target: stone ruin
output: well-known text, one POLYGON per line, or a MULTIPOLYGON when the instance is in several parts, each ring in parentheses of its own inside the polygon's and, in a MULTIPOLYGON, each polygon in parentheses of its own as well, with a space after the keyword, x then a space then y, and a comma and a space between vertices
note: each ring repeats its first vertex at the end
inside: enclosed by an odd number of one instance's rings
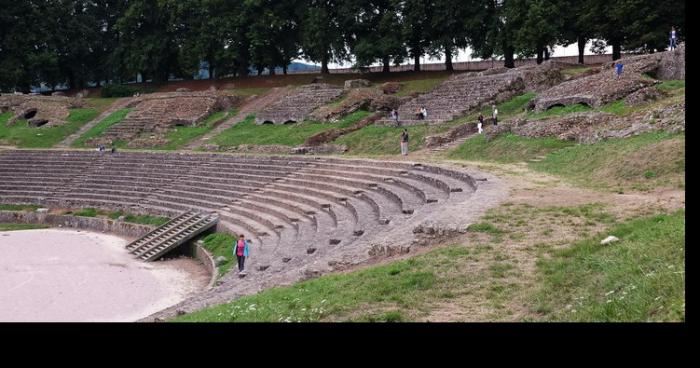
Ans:
POLYGON ((541 93, 534 101, 535 110, 542 111, 555 106, 563 106, 575 104, 583 104, 596 108, 616 100, 626 97, 660 82, 660 81, 649 76, 652 75, 660 79, 681 79, 685 77, 684 45, 680 46, 677 50, 645 55, 635 56, 621 59, 624 66, 622 75, 618 78, 614 69, 612 63, 603 65, 600 72, 595 74, 565 82, 541 93))
POLYGON ((275 124, 283 124, 301 122, 309 118, 312 112, 316 109, 338 98, 343 92, 343 88, 323 83, 315 83, 294 88, 290 90, 287 94, 277 101, 269 105, 256 115, 256 124, 270 123, 275 124))
MULTIPOLYGON (((563 79, 560 63, 547 62, 536 66, 525 66, 513 69, 501 68, 494 68, 478 73, 472 72, 454 75, 429 92, 416 97, 404 103, 398 108, 399 120, 402 125, 429 124, 439 124, 464 115, 483 106, 502 102, 527 91, 539 91, 560 83, 563 79), (424 106, 428 112, 428 117, 424 120, 418 120, 415 115, 417 110, 424 106)), ((382 119, 377 124, 394 125, 393 121, 389 119, 382 119)))
POLYGON ((125 107, 134 108, 123 121, 108 128, 103 135, 88 142, 89 145, 110 144, 118 140, 129 141, 129 147, 145 147, 159 145, 167 142, 165 134, 178 126, 195 126, 215 112, 230 109, 237 101, 239 97, 210 91, 205 92, 176 92, 147 94, 134 99, 125 107))
POLYGON ((30 127, 51 126, 56 126, 66 124, 71 108, 79 108, 84 106, 84 101, 79 98, 74 98, 62 96, 49 96, 33 95, 11 94, 2 94, 0 97, 0 113, 11 112, 13 116, 8 120, 7 125, 13 125, 25 119, 30 127))

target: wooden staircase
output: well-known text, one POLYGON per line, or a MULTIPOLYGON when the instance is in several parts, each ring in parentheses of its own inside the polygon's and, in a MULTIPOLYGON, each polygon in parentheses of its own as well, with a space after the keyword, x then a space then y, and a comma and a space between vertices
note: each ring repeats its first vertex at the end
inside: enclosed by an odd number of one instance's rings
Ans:
POLYGON ((189 211, 182 214, 126 246, 127 250, 141 260, 148 262, 156 260, 172 250, 183 244, 205 231, 217 225, 219 218, 217 214, 205 214, 198 212, 189 211))

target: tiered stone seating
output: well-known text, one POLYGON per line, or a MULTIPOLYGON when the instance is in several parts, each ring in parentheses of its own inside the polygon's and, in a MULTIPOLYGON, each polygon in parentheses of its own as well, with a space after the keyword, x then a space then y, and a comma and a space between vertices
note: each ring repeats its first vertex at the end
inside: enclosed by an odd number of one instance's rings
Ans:
MULTIPOLYGON (((466 174, 437 167, 407 163, 292 156, 239 156, 223 154, 196 154, 125 152, 110 153, 90 151, 32 150, 0 150, 0 203, 33 203, 49 207, 78 208, 94 207, 109 210, 121 210, 134 213, 175 217, 186 211, 218 214, 218 231, 243 234, 252 241, 252 254, 248 268, 250 278, 270 277, 311 265, 320 257, 334 256, 355 249, 367 249, 368 244, 405 224, 421 221, 467 200, 476 187, 475 181, 466 174)), ((237 285, 238 278, 226 277, 216 289, 227 290, 237 285)))
POLYGON ((337 98, 343 93, 343 89, 332 85, 319 83, 315 84, 304 85, 289 91, 286 95, 276 102, 266 107, 256 115, 256 123, 261 124, 265 123, 282 124, 289 122, 300 122, 308 118, 311 112, 337 98))

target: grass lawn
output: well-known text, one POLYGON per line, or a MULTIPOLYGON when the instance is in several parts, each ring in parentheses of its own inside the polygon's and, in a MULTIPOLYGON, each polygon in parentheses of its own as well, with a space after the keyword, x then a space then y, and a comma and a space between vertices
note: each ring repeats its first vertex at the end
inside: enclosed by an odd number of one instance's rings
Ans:
POLYGON ((452 159, 458 159, 476 161, 490 161, 504 163, 520 162, 535 158, 575 144, 574 142, 561 140, 554 138, 532 138, 522 137, 509 133, 501 135, 490 141, 483 135, 476 135, 467 140, 466 142, 450 152, 448 157, 452 159))
POLYGON ((41 208, 41 206, 32 204, 0 204, 0 210, 11 211, 34 211, 39 208, 41 208))
POLYGON ((0 114, 0 144, 5 144, 12 145, 23 148, 49 148, 61 141, 69 135, 75 132, 86 123, 98 116, 99 112, 97 108, 86 108, 82 109, 70 109, 70 114, 66 120, 68 123, 60 126, 30 128, 25 121, 21 120, 11 126, 7 126, 6 123, 12 116, 11 112, 0 114))
POLYGON ((546 118, 553 116, 560 116, 574 113, 594 111, 594 109, 584 104, 573 104, 575 105, 559 106, 555 106, 551 108, 544 111, 539 112, 529 111, 526 115, 526 117, 533 120, 546 118))
POLYGON ((233 254, 233 244, 238 238, 232 235, 224 233, 215 233, 207 235, 203 240, 204 242, 204 248, 209 251, 214 259, 222 256, 226 258, 226 261, 220 263, 217 268, 219 277, 225 275, 232 267, 237 265, 237 261, 233 254))
POLYGON ((86 208, 78 210, 64 212, 61 214, 84 217, 100 217, 109 218, 116 221, 121 216, 125 217, 124 221, 127 222, 147 225, 160 226, 166 223, 170 220, 168 217, 164 217, 145 215, 136 215, 125 213, 121 211, 115 211, 113 212, 105 211, 93 208, 86 208))
POLYGON ((89 107, 94 108, 101 112, 105 111, 108 108, 116 101, 120 98, 116 97, 111 97, 109 98, 86 98, 87 103, 89 107))
POLYGON ((609 322, 656 321, 685 321, 685 211, 681 210, 669 215, 658 215, 621 224, 606 233, 580 242, 568 249, 556 252, 552 258, 541 260, 538 264, 541 287, 533 299, 536 309, 542 316, 542 320, 554 321, 609 322), (608 233, 620 238, 619 242, 603 247, 599 243, 608 233))
POLYGON ((162 150, 174 150, 179 149, 191 141, 200 137, 214 128, 216 124, 236 114, 235 109, 228 111, 219 111, 209 116, 197 126, 180 127, 176 127, 167 133, 166 138, 169 142, 165 145, 151 148, 151 149, 162 150))
POLYGON ((344 135, 332 142, 335 144, 342 144, 347 145, 349 154, 356 155, 373 155, 396 154, 400 154, 400 137, 403 129, 407 129, 409 136, 409 151, 414 151, 422 148, 426 136, 438 134, 443 132, 454 126, 457 122, 455 122, 438 125, 417 125, 402 127, 385 126, 369 125, 357 131, 344 135))
POLYGON ((585 72, 586 72, 592 68, 583 66, 582 67, 578 67, 568 68, 562 69, 561 71, 564 76, 571 77, 576 76, 585 72))
POLYGON ((91 139, 100 136, 111 126, 120 122, 125 118, 128 113, 133 110, 129 108, 124 108, 126 109, 121 109, 114 112, 98 123, 90 129, 84 134, 73 142, 72 147, 79 148, 87 148, 86 142, 91 139))
POLYGON ((398 97, 406 96, 410 95, 414 93, 425 93, 431 90, 436 87, 447 78, 436 78, 432 79, 413 80, 401 82, 404 84, 399 91, 394 95, 398 97))
POLYGON ((258 95, 259 96, 265 93, 271 89, 270 87, 261 87, 257 88, 239 88, 231 89, 227 90, 230 91, 234 94, 239 96, 246 97, 254 95, 258 95))
POLYGON ((5 231, 27 230, 36 229, 43 229, 48 228, 51 226, 39 224, 22 224, 4 223, 0 223, 0 232, 5 231))
POLYGON ((257 126, 253 115, 247 116, 245 120, 233 126, 214 138, 212 142, 223 148, 228 147, 233 147, 245 144, 258 145, 273 145, 296 146, 305 142, 307 138, 319 132, 334 128, 345 128, 368 116, 370 113, 366 111, 358 111, 345 117, 337 123, 323 123, 308 121, 296 124, 278 125, 265 124, 257 126))
POLYGON ((646 190, 662 186, 668 187, 685 188, 685 134, 656 133, 643 134, 635 137, 619 139, 611 139, 588 145, 578 144, 573 145, 569 144, 551 153, 542 161, 529 163, 531 168, 559 176, 569 180, 576 184, 597 189, 623 191, 627 189, 646 190))

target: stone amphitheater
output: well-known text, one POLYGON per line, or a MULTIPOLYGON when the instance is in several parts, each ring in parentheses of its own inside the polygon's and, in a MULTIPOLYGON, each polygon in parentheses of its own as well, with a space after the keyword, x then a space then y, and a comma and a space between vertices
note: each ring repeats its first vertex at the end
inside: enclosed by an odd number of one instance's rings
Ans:
POLYGON ((49 207, 72 208, 89 207, 174 217, 189 210, 219 215, 218 231, 245 235, 253 241, 249 276, 241 280, 232 273, 223 276, 216 286, 146 319, 164 318, 217 304, 276 285, 283 285, 360 264, 369 260, 409 251, 461 232, 484 211, 505 198, 504 186, 494 177, 478 172, 417 163, 341 159, 329 157, 242 156, 219 154, 120 152, 114 154, 84 151, 58 150, 2 150, 0 154, 0 203, 33 203, 49 207))
POLYGON ((129 141, 129 147, 141 147, 149 145, 149 141, 156 144, 162 140, 164 134, 176 126, 189 126, 196 125, 202 121, 208 116, 217 111, 228 109, 234 105, 239 99, 235 96, 214 92, 172 92, 168 93, 157 93, 146 95, 131 99, 123 108, 134 108, 121 122, 110 127, 106 130, 105 134, 88 142, 92 145, 103 144, 110 144, 118 140, 129 141))

